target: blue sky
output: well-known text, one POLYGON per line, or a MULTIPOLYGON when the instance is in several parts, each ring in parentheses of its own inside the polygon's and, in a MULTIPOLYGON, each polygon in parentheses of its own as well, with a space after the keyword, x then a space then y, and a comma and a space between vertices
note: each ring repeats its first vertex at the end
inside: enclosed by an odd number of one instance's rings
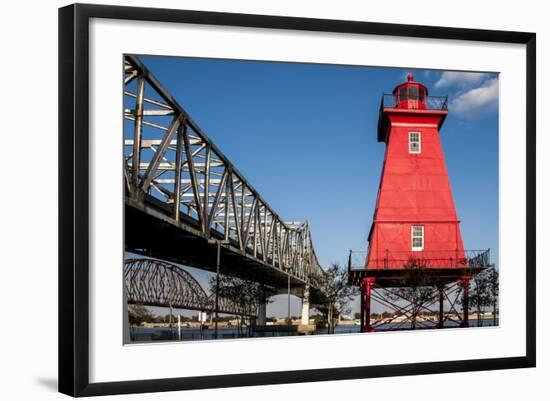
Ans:
MULTIPOLYGON (((498 74, 491 74, 387 68, 165 57, 140 56, 142 61, 273 208, 285 221, 309 219, 316 253, 323 267, 335 262, 345 265, 349 250, 366 250, 368 232, 372 219, 384 153, 384 144, 376 142, 376 127, 381 94, 391 92, 395 86, 405 80, 407 72, 413 72, 416 80, 427 85, 431 95, 449 95, 449 114, 440 133, 446 159, 449 176, 466 249, 491 249, 493 261, 497 262, 498 248, 498 74)), ((286 299, 275 302, 268 307, 268 314, 286 314, 286 299)), ((192 273, 202 282, 208 279, 205 274, 193 269, 192 273)), ((298 314, 298 300, 293 300, 293 313, 298 314)))

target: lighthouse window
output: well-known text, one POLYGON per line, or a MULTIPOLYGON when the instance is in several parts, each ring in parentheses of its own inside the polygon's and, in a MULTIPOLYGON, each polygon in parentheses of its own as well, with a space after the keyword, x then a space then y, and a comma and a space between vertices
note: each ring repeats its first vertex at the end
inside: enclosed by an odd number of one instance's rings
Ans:
POLYGON ((412 226, 411 232, 412 240, 412 251, 422 251, 424 248, 424 226, 412 226))
POLYGON ((421 136, 420 132, 409 132, 409 153, 414 153, 416 154, 421 153, 421 136))
POLYGON ((412 100, 417 100, 418 98, 418 87, 416 86, 409 86, 409 99, 412 100))
POLYGON ((408 94, 407 87, 401 87, 399 90, 399 102, 407 101, 408 99, 408 94))

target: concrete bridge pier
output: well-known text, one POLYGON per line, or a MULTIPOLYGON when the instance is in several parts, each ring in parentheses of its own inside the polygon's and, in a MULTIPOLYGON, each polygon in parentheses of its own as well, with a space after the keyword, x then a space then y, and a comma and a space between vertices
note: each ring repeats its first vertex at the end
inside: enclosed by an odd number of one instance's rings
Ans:
POLYGON ((263 330, 267 324, 267 299, 264 291, 264 295, 260 299, 257 305, 257 316, 256 316, 254 325, 261 329, 258 332, 260 337, 263 337, 265 334, 263 330))
POLYGON ((310 301, 310 296, 309 292, 310 292, 309 284, 306 284, 304 289, 302 301, 302 305, 301 322, 302 325, 308 325, 309 323, 310 301))
POLYGON ((257 313, 257 317, 256 324, 259 326, 265 326, 266 324, 267 319, 266 314, 266 304, 265 299, 264 301, 259 303, 258 306, 257 313))
POLYGON ((312 334, 315 330, 315 324, 309 325, 310 305, 310 289, 309 284, 306 284, 304 288, 302 301, 301 323, 298 327, 298 332, 304 334, 312 334))

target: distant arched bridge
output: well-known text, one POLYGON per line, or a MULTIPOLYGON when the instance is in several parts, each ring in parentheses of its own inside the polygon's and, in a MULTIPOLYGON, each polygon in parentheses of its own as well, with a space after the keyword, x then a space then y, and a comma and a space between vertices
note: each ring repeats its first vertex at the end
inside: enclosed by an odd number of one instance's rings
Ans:
MULTIPOLYGON (((124 269, 125 286, 128 304, 141 304, 147 306, 172 307, 172 308, 194 310, 213 313, 215 309, 215 299, 214 294, 209 296, 193 276, 183 269, 173 264, 153 259, 126 259, 124 269)), ((245 307, 236 304, 223 296, 223 290, 219 299, 218 313, 246 316, 255 316, 257 309, 256 305, 249 305, 245 307)))

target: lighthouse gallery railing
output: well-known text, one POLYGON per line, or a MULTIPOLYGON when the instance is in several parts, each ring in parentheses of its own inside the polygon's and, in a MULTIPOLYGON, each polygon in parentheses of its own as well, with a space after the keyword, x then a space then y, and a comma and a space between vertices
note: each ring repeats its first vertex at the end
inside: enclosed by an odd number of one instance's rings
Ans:
POLYGON ((403 269, 408 262, 412 259, 416 260, 423 266, 427 268, 436 268, 440 269, 449 268, 484 268, 490 266, 490 249, 485 250, 446 250, 424 251, 403 251, 381 250, 375 258, 370 258, 369 266, 365 266, 368 254, 368 251, 350 251, 348 266, 349 270, 382 269, 403 269))

